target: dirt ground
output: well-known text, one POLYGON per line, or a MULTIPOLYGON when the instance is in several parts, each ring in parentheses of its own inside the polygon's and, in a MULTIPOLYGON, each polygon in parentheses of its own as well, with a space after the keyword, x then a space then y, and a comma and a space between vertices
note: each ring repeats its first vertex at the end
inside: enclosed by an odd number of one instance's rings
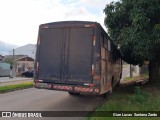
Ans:
POLYGON ((134 94, 135 92, 135 87, 139 86, 141 89, 145 91, 153 94, 154 95, 159 95, 160 93, 160 84, 151 84, 148 79, 148 78, 139 77, 135 77, 135 79, 133 80, 122 81, 119 86, 120 87, 115 87, 114 91, 120 93, 125 93, 134 94))

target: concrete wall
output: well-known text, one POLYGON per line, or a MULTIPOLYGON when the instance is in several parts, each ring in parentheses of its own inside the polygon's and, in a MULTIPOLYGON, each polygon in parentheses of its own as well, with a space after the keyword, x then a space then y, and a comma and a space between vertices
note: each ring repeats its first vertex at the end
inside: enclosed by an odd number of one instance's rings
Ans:
POLYGON ((0 77, 6 77, 10 76, 10 69, 0 69, 0 77))
POLYGON ((140 74, 144 74, 148 73, 148 66, 149 65, 145 64, 144 65, 140 67, 140 74))

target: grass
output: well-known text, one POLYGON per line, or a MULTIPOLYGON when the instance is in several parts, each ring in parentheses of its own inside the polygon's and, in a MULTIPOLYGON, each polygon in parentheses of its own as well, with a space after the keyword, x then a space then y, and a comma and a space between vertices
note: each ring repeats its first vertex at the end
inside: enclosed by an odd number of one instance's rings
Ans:
POLYGON ((21 89, 28 88, 33 86, 33 82, 25 82, 23 83, 10 85, 0 86, 0 93, 5 93, 11 91, 13 91, 21 89))
POLYGON ((147 78, 149 77, 149 74, 147 73, 145 73, 141 75, 142 77, 147 78))
POLYGON ((124 78, 124 81, 130 81, 142 79, 148 79, 149 75, 148 77, 148 73, 144 73, 146 74, 142 74, 139 76, 128 77, 124 78))
POLYGON ((124 81, 130 81, 135 79, 135 77, 128 77, 124 78, 124 81))
MULTIPOLYGON (((97 107, 95 111, 160 111, 160 87, 155 86, 151 85, 146 85, 139 87, 141 86, 131 85, 133 86, 128 86, 116 88, 115 92, 111 95, 105 103, 97 107)), ((156 117, 102 117, 98 116, 100 117, 89 117, 85 119, 87 120, 159 120, 160 118, 156 117)), ((95 116, 96 113, 93 113, 92 116, 95 116)))

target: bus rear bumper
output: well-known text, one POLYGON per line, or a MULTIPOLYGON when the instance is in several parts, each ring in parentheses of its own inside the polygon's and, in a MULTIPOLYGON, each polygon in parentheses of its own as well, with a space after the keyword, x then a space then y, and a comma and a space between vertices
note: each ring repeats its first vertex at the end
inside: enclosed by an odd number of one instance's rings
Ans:
POLYGON ((79 93, 96 94, 98 95, 100 92, 98 87, 91 86, 93 87, 88 86, 84 86, 72 85, 60 84, 46 83, 35 82, 34 85, 35 88, 40 88, 53 90, 66 91, 79 93))

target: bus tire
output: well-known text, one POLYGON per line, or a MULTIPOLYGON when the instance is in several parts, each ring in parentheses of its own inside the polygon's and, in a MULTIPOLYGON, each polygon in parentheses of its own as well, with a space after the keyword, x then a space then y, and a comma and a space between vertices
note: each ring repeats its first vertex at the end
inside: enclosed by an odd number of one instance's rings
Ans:
POLYGON ((104 92, 101 96, 105 99, 109 97, 109 93, 107 91, 105 94, 104 92))
POLYGON ((114 78, 113 76, 112 78, 111 85, 108 93, 111 94, 112 94, 113 90, 114 78))
POLYGON ((122 78, 122 74, 121 72, 120 77, 118 81, 116 86, 120 86, 121 78, 122 78))
POLYGON ((116 85, 116 86, 120 86, 120 81, 122 80, 119 80, 116 85))
POLYGON ((108 93, 111 94, 112 94, 113 90, 113 84, 111 84, 110 88, 108 93))
POLYGON ((110 90, 107 92, 102 94, 102 97, 105 99, 109 97, 112 93, 113 89, 113 84, 111 84, 110 90))

